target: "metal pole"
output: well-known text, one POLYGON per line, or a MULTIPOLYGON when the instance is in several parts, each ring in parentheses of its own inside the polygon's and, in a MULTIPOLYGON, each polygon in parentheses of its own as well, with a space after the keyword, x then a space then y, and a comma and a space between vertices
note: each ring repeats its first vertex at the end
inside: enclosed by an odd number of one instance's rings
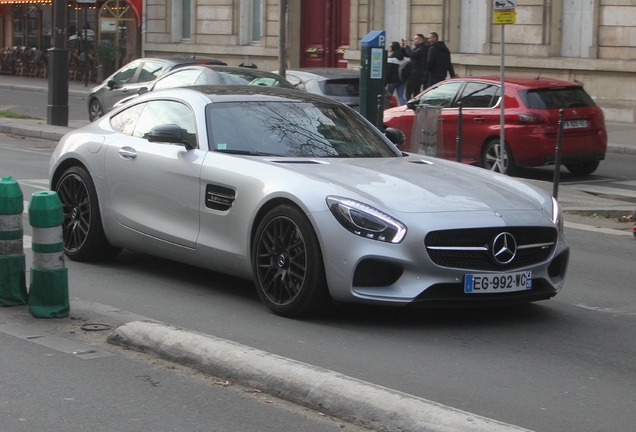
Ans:
POLYGON ((67 7, 66 0, 53 0, 53 47, 50 51, 49 86, 47 112, 47 124, 59 126, 68 126, 68 115, 69 111, 68 102, 68 49, 65 48, 66 34, 66 17, 67 7))
POLYGON ((564 109, 559 110, 558 130, 555 156, 555 163, 553 183, 553 197, 556 199, 558 195, 558 189, 560 178, 561 152, 562 148, 563 128, 564 109))
POLYGON ((505 81, 504 52, 504 33, 505 24, 501 24, 501 33, 500 50, 501 54, 500 65, 501 96, 500 107, 500 152, 499 154, 500 158, 499 162, 503 165, 503 156, 505 152, 505 107, 505 81))
POLYGON ((84 84, 86 88, 88 84, 88 53, 87 34, 88 28, 87 30, 88 22, 87 14, 88 10, 88 4, 83 5, 84 13, 84 26, 83 24, 84 32, 84 38, 83 42, 84 54, 84 84))
POLYGON ((461 100, 458 104, 459 111, 458 112, 458 122, 456 142, 456 161, 461 163, 462 157, 462 134, 463 136, 462 127, 463 120, 462 107, 462 103, 461 100))
POLYGON ((278 72, 281 77, 285 78, 286 76, 286 18, 287 0, 280 0, 279 21, 279 63, 278 72))

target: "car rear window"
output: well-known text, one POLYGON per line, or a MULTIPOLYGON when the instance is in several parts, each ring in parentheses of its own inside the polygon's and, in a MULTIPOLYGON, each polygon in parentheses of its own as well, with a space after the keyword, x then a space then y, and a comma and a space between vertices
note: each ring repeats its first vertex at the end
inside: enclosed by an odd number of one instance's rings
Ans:
POLYGON ((535 89, 529 90, 525 93, 525 97, 522 96, 527 107, 534 109, 553 109, 570 108, 595 106, 595 103, 582 87, 563 87, 561 88, 535 89))
POLYGON ((327 80, 322 83, 323 93, 328 96, 359 96, 359 79, 343 79, 327 80))

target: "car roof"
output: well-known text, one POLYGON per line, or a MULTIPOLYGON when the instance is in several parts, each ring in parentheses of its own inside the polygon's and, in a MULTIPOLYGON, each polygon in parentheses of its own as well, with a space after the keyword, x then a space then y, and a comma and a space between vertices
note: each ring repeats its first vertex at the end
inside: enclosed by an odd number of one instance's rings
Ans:
POLYGON ((239 102, 256 101, 261 102, 270 101, 277 101, 321 103, 334 104, 345 106, 333 99, 320 95, 299 90, 286 88, 246 85, 206 85, 202 86, 192 86, 175 88, 158 92, 148 93, 149 94, 157 94, 161 93, 165 94, 170 91, 195 91, 207 96, 211 102, 230 102, 235 101, 239 102))
MULTIPOLYGON (((582 85, 578 83, 552 77, 542 76, 518 75, 504 76, 505 84, 508 85, 513 85, 521 88, 532 89, 562 87, 582 87, 582 85)), ((465 81, 469 80, 476 81, 485 81, 499 84, 501 81, 499 75, 484 75, 482 76, 470 76, 451 79, 454 80, 465 81)))
POLYGON ((310 74, 329 79, 337 79, 360 78, 360 70, 356 69, 336 68, 328 68, 304 68, 288 69, 287 72, 298 72, 304 74, 310 74))
POLYGON ((131 62, 136 61, 157 61, 166 65, 191 65, 198 64, 205 65, 203 64, 218 65, 226 65, 226 63, 221 60, 213 58, 199 57, 177 56, 172 56, 168 57, 145 57, 131 60, 131 62))

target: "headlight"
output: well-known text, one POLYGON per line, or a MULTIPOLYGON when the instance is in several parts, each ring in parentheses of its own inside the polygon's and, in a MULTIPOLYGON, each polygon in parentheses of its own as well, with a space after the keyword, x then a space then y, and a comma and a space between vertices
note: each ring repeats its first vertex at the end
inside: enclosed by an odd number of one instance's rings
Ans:
POLYGON ((354 200, 338 197, 327 197, 327 204, 330 210, 339 223, 349 231, 356 235, 366 238, 395 244, 402 242, 407 230, 404 224, 392 217, 370 206, 354 200))
POLYGON ((564 222, 561 208, 557 200, 552 196, 552 219, 553 223, 557 226, 559 234, 563 234, 564 222))

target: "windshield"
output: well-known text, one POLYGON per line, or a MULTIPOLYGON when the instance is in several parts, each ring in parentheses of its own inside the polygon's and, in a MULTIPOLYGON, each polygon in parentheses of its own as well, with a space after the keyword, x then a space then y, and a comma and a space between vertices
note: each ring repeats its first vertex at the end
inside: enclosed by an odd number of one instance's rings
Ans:
POLYGON ((349 108, 335 104, 326 104, 303 102, 230 102, 209 104, 206 112, 209 128, 210 150, 237 154, 270 155, 292 157, 395 157, 402 154, 394 147, 376 130, 349 108))

